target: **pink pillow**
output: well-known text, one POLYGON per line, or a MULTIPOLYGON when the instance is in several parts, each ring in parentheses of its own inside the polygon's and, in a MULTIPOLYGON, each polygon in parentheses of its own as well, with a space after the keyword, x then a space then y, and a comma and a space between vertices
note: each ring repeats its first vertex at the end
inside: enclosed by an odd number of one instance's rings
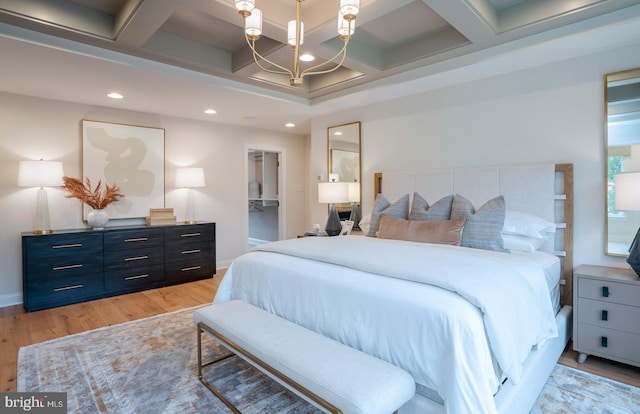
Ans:
POLYGON ((429 243, 456 245, 460 246, 462 230, 466 221, 466 217, 460 217, 455 219, 443 221, 427 221, 425 220, 415 221, 392 217, 382 214, 378 232, 378 238, 401 240, 429 243))

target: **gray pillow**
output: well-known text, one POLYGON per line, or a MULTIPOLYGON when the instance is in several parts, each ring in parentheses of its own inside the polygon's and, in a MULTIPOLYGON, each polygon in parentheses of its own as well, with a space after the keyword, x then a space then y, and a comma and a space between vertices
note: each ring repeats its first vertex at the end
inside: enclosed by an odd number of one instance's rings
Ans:
POLYGON ((445 221, 450 219, 453 200, 453 195, 446 196, 436 202, 430 207, 428 203, 419 193, 415 192, 409 215, 409 220, 416 221, 445 221))
POLYGON ((504 243, 501 234, 504 223, 505 215, 505 201, 503 196, 496 197, 486 202, 483 206, 476 210, 470 201, 458 194, 454 194, 451 213, 451 219, 462 217, 466 217, 466 223, 463 230, 461 242, 460 246, 508 252, 504 247, 504 243))
POLYGON ((398 218, 407 219, 409 210, 409 194, 405 195, 392 204, 381 194, 378 194, 374 203, 373 212, 372 210, 369 232, 366 236, 376 237, 380 223, 381 214, 383 214, 398 218))

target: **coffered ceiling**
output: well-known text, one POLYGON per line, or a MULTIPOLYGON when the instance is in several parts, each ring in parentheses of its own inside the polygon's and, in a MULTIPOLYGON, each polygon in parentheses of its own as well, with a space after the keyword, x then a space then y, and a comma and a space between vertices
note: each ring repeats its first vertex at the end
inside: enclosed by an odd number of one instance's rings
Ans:
MULTIPOLYGON (((103 61, 123 60, 113 56, 127 56, 195 73, 201 80, 207 77, 225 80, 234 89, 259 95, 264 94, 307 106, 389 84, 415 80, 425 76, 425 69, 491 50, 497 55, 504 52, 498 47, 520 42, 521 46, 528 46, 625 20, 625 9, 635 16, 639 14, 639 0, 362 0, 361 9, 357 17, 355 33, 348 45, 348 56, 342 68, 333 73, 308 77, 303 87, 291 87, 287 76, 269 74, 258 69, 252 58, 243 35, 243 19, 236 11, 232 0, 0 0, 0 46, 12 51, 14 59, 21 59, 19 50, 24 50, 24 59, 34 59, 31 64, 37 64, 36 55, 64 50, 77 54, 95 56, 98 49, 119 54, 99 56, 103 61), (51 51, 46 52, 28 49, 45 45, 51 51)), ((342 45, 336 32, 338 0, 303 0, 302 17, 305 29, 303 50, 316 56, 316 63, 333 57, 342 45)), ((263 35, 257 43, 262 54, 272 61, 287 67, 293 67, 293 52, 286 42, 287 22, 295 17, 295 0, 256 0, 256 6, 263 10, 263 35)))

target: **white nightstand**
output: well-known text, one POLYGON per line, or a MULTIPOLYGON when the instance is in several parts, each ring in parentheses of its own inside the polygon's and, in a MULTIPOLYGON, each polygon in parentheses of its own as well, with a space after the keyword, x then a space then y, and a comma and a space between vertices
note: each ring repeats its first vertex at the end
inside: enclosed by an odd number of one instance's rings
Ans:
POLYGON ((574 279, 573 347, 579 353, 578 362, 583 364, 589 354, 640 367, 640 278, 632 270, 599 266, 581 265, 574 271, 574 279))

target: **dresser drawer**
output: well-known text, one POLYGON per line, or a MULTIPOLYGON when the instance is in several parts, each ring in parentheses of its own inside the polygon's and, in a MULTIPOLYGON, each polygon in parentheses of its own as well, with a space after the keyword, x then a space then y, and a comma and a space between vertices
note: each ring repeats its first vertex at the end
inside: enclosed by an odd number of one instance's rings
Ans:
POLYGON ((55 257, 46 258, 36 261, 30 261, 26 264, 30 282, 36 281, 53 280, 57 280, 69 277, 85 275, 89 273, 101 272, 103 267, 103 257, 101 252, 89 252, 81 254, 75 254, 71 257, 66 254, 55 257))
POLYGON ((164 243, 164 234, 162 229, 158 228, 146 229, 124 230, 110 231, 104 234, 104 251, 110 251, 162 247, 164 243))
POLYGON ((77 302, 101 296, 104 290, 104 281, 101 273, 47 280, 36 283, 30 283, 28 287, 29 292, 28 301, 26 308, 30 311, 77 302))
POLYGON ((132 290, 136 290, 140 288, 150 288, 162 285, 164 281, 164 267, 161 265, 154 265, 141 268, 117 270, 113 271, 107 271, 105 274, 105 286, 106 290, 111 292, 115 291, 132 290))
POLYGON ((47 235, 31 236, 26 238, 25 243, 26 251, 22 254, 26 254, 29 262, 35 261, 52 257, 60 258, 65 257, 77 257, 82 255, 98 253, 102 252, 102 248, 103 234, 96 232, 86 233, 54 234, 47 235))
POLYGON ((187 243, 202 242, 204 241, 213 243, 215 239, 215 226, 212 224, 201 224, 199 225, 183 225, 165 228, 165 241, 167 246, 175 246, 187 243))
POLYGON ((578 278, 578 297, 581 298, 595 299, 608 302, 630 305, 640 307, 640 285, 626 283, 610 280, 593 279, 584 277, 578 278))
POLYGON ((133 249, 110 251, 104 251, 105 271, 116 269, 135 268, 156 265, 161 265, 164 261, 164 250, 163 246, 159 246, 155 247, 138 249, 133 249))
POLYGON ((578 300, 578 308, 580 311, 578 315, 578 322, 632 333, 640 333, 640 307, 631 306, 597 300, 580 298, 578 300))
POLYGON ((187 281, 210 278, 215 274, 216 268, 215 261, 208 259, 209 260, 191 261, 186 261, 166 263, 165 266, 165 277, 168 282, 180 282, 187 281))
POLYGON ((168 246, 167 247, 165 252, 166 262, 182 261, 189 261, 215 260, 215 248, 213 242, 202 242, 198 243, 179 243, 178 245, 168 246))
POLYGON ((577 340, 582 351, 636 365, 640 364, 640 335, 579 323, 577 340))

